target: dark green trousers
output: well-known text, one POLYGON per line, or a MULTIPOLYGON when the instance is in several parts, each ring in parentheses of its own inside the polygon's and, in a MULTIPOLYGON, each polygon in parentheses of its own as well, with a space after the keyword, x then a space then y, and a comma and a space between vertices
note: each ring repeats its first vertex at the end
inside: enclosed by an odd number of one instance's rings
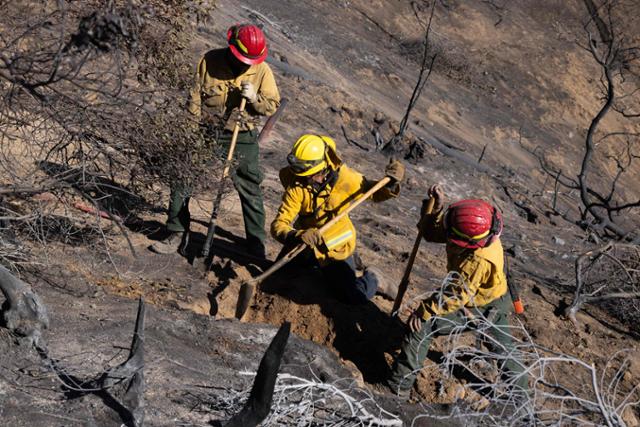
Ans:
MULTIPOLYGON (((420 331, 407 333, 402 344, 401 352, 394 362, 392 372, 388 382, 389 386, 395 390, 404 391, 411 389, 416 379, 418 372, 422 369, 432 338, 437 336, 446 335, 466 324, 468 320, 462 309, 445 316, 422 322, 422 327, 420 331)), ((512 311, 510 298, 508 294, 484 306, 470 309, 475 316, 483 316, 491 320, 493 326, 485 332, 497 342, 489 345, 492 351, 505 356, 498 364, 505 378, 516 378, 515 385, 523 391, 528 392, 528 377, 522 374, 524 366, 510 354, 513 349, 513 342, 510 333, 508 314, 512 311)))
MULTIPOLYGON (((239 133, 234 155, 235 167, 232 173, 232 179, 241 201, 246 237, 249 242, 258 240, 263 243, 266 237, 264 228, 265 224, 265 217, 262 192, 260 187, 263 177, 259 165, 259 148, 257 142, 258 132, 254 130, 239 133)), ((190 217, 188 205, 192 189, 181 183, 174 183, 171 187, 171 192, 166 226, 169 231, 182 232, 189 229, 190 217)), ((230 146, 232 132, 222 132, 217 139, 217 144, 223 152, 225 156, 230 146)))

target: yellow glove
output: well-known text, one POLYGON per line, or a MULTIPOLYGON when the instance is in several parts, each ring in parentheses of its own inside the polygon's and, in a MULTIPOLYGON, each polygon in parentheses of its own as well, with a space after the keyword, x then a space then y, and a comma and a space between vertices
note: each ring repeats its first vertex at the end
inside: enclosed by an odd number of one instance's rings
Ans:
POLYGON ((305 230, 301 231, 298 236, 301 241, 310 247, 315 247, 321 245, 323 242, 322 236, 317 228, 312 228, 305 230))
POLYGON ((392 178, 393 183, 401 182, 403 180, 405 173, 405 168, 403 164, 397 160, 391 159, 385 170, 385 175, 392 178))

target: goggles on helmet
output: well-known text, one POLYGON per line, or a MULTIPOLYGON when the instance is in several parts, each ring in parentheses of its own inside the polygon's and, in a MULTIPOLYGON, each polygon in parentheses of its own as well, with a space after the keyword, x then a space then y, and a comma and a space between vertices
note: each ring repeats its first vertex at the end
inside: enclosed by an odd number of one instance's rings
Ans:
POLYGON ((301 174, 319 165, 324 162, 324 159, 310 160, 301 160, 296 157, 292 152, 287 157, 287 161, 293 172, 297 174, 301 174))

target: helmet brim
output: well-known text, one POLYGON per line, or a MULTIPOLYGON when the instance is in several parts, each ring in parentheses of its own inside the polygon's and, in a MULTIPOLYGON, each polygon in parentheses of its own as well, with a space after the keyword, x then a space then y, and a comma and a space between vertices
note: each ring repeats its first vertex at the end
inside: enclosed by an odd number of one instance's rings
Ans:
POLYGON ((246 56, 241 52, 237 48, 237 47, 230 43, 229 48, 234 56, 241 62, 248 65, 255 65, 264 62, 268 54, 268 49, 265 45, 264 51, 259 57, 255 58, 250 58, 246 56))
POLYGON ((496 236, 490 235, 482 239, 476 241, 472 241, 464 239, 460 239, 453 237, 449 236, 448 240, 453 244, 460 247, 470 249, 476 249, 485 247, 490 245, 494 241, 496 236))

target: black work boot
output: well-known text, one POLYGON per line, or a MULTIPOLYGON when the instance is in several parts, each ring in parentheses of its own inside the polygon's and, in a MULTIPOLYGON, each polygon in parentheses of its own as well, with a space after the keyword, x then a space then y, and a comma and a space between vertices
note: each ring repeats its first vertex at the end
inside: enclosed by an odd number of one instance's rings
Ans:
POLYGON ((150 248, 153 252, 160 254, 171 254, 177 252, 182 254, 188 243, 189 232, 171 232, 166 238, 151 245, 150 248))

